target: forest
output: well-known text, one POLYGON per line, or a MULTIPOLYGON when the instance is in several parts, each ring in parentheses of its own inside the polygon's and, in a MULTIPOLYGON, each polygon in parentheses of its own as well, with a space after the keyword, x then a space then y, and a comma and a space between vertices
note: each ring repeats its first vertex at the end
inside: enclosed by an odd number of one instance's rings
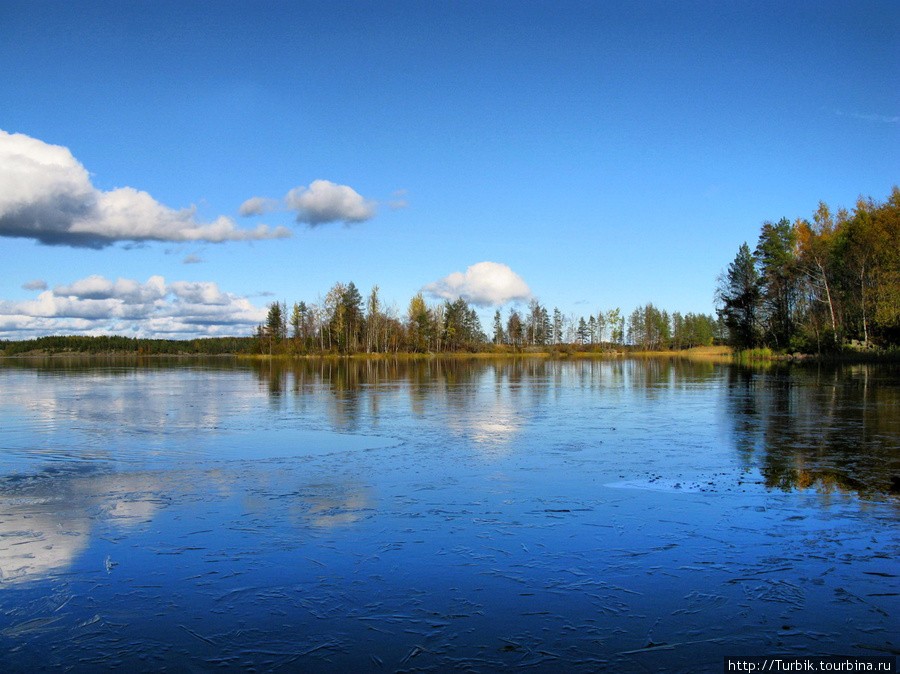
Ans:
POLYGON ((404 315, 382 303, 377 285, 364 300, 353 282, 345 284, 338 282, 328 292, 323 301, 313 303, 295 302, 289 311, 285 303, 270 304, 266 322, 257 327, 256 340, 261 352, 270 354, 361 353, 512 352, 558 350, 602 351, 607 350, 668 350, 710 345, 721 336, 721 324, 710 315, 671 313, 648 304, 625 317, 618 308, 585 316, 565 315, 556 307, 551 311, 534 298, 523 309, 511 308, 505 317, 497 308, 486 333, 476 310, 462 298, 429 305, 420 292, 412 298, 404 315))
POLYGON ((716 295, 719 317, 724 325, 727 342, 737 349, 768 348, 778 352, 820 353, 851 348, 859 350, 892 348, 900 345, 900 189, 895 185, 889 198, 883 203, 860 197, 852 211, 841 209, 834 213, 821 201, 810 220, 802 218, 763 223, 755 249, 744 243, 718 281, 716 295))
POLYGON ((197 355, 250 354, 258 352, 258 345, 256 339, 249 337, 200 338, 188 340, 162 339, 133 337, 117 335, 61 335, 57 336, 45 336, 33 339, 0 341, 0 355, 5 356, 75 354, 81 354, 102 356, 112 354, 135 355, 197 355))

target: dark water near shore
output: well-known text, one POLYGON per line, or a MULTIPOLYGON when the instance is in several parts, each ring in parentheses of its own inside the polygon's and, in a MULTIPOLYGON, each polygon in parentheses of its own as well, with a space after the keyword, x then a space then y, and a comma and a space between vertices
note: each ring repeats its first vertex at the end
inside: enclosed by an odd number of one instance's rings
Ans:
POLYGON ((900 372, 891 366, 810 366, 761 370, 686 360, 548 361, 544 360, 310 361, 286 364, 229 360, 47 361, 0 360, 0 671, 473 671, 722 671, 723 655, 895 655, 900 646, 900 372))

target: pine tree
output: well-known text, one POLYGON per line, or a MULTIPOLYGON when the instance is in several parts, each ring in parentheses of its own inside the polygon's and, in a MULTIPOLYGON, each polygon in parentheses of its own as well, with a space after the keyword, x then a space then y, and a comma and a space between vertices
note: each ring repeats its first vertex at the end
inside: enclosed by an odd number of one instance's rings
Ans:
POLYGON ((761 294, 758 275, 754 259, 746 242, 740 248, 734 260, 729 266, 727 271, 719 280, 719 285, 716 292, 717 300, 720 305, 719 312, 724 320, 728 333, 729 342, 736 348, 752 348, 758 344, 758 314, 761 294))
POLYGON ((505 340, 505 336, 501 313, 499 309, 497 309, 494 316, 493 327, 493 340, 494 344, 502 344, 505 340))
POLYGON ((761 323, 764 327, 766 335, 771 341, 774 347, 785 349, 789 346, 794 333, 795 313, 799 295, 799 287, 798 268, 794 251, 797 239, 796 233, 788 219, 782 218, 778 223, 764 222, 754 255, 759 271, 761 323))

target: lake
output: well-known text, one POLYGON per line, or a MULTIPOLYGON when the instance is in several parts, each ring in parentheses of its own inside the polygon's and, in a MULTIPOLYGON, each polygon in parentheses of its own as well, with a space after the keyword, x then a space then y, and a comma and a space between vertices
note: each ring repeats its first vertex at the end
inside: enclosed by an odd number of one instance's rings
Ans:
POLYGON ((251 361, 231 359, 72 359, 0 360, 0 667, 4 671, 305 671, 309 672, 492 671, 579 672, 722 671, 724 656, 810 655, 892 656, 900 652, 900 372, 895 365, 811 365, 752 369, 721 363, 672 359, 585 360, 489 359, 251 361))

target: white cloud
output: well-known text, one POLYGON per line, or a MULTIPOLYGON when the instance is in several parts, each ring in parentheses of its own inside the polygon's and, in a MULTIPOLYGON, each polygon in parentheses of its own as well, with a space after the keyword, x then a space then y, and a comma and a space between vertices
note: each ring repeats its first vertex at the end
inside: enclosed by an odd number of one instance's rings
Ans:
POLYGON ((349 186, 336 184, 327 180, 315 180, 307 187, 302 186, 291 190, 285 197, 286 206, 297 212, 297 221, 314 226, 332 222, 342 221, 349 224, 366 221, 376 214, 375 203, 365 199, 349 186))
POLYGON ((267 308, 256 306, 245 298, 221 291, 215 283, 174 281, 168 285, 162 276, 153 276, 145 282, 121 278, 113 281, 98 274, 40 292, 35 300, 18 302, 0 301, 0 337, 19 339, 49 334, 102 334, 106 333, 131 334, 138 336, 176 337, 250 334, 257 325, 265 320, 267 308))
POLYGON ((225 305, 230 303, 230 296, 220 291, 216 283, 210 282, 190 282, 176 281, 169 285, 170 291, 180 298, 191 304, 216 305, 225 305))
POLYGON ((198 255, 190 254, 182 260, 183 264, 196 264, 204 262, 198 255))
POLYGON ((100 275, 93 275, 83 279, 79 280, 68 286, 57 285, 53 289, 53 296, 64 298, 71 298, 75 300, 105 300, 109 299, 120 300, 130 304, 147 303, 163 298, 167 292, 164 278, 160 276, 152 276, 144 285, 134 280, 119 278, 116 282, 111 281, 100 275))
POLYGON ((46 282, 39 279, 37 279, 26 283, 22 285, 22 288, 26 290, 46 290, 48 286, 46 282))
POLYGON ((282 206, 278 200, 262 197, 252 197, 244 202, 240 207, 239 211, 242 216, 260 215, 277 210, 282 206))
POLYGON ((516 301, 525 301, 531 298, 531 291, 526 282, 506 265, 494 262, 484 261, 471 266, 464 272, 455 272, 437 281, 424 286, 422 290, 434 297, 452 300, 461 297, 470 303, 479 306, 497 306, 516 301))
POLYGON ((237 228, 233 219, 221 215, 211 223, 198 222, 195 208, 174 210, 162 205, 145 192, 127 186, 106 192, 95 189, 88 173, 67 148, 48 144, 23 134, 11 134, 0 130, 0 236, 30 238, 45 244, 100 248, 122 241, 198 241, 217 242, 290 237, 290 231, 282 227, 273 229, 261 224, 251 230, 237 228))
MULTIPOLYGON (((343 222, 347 224, 363 222, 375 216, 379 202, 364 198, 349 186, 337 184, 327 180, 317 179, 308 186, 300 186, 289 191, 281 201, 265 197, 253 197, 245 201, 240 207, 240 213, 245 216, 258 215, 275 211, 291 210, 295 212, 297 222, 308 224, 312 227, 333 222, 343 222)), ((406 189, 392 193, 393 198, 386 203, 393 210, 408 207, 407 201, 403 197, 406 193, 406 189)))

